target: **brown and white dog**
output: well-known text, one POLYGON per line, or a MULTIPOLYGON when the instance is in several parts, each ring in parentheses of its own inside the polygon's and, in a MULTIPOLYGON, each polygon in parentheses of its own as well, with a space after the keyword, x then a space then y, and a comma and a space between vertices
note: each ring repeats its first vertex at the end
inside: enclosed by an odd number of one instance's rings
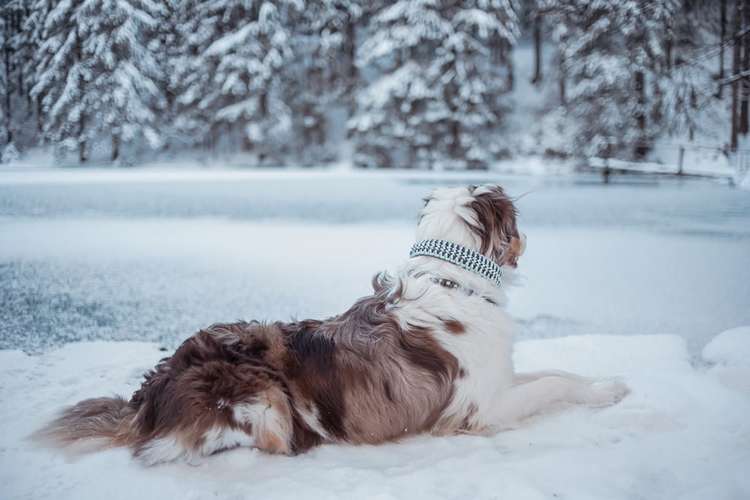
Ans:
MULTIPOLYGON (((418 256, 409 258, 394 276, 382 273, 373 279, 374 294, 360 299, 346 312, 330 319, 268 324, 255 322, 212 325, 186 340, 171 357, 162 360, 128 401, 121 398, 88 399, 73 406, 36 435, 61 445, 93 443, 103 446, 127 446, 144 464, 193 459, 236 446, 248 446, 272 453, 297 454, 323 443, 381 443, 420 433, 443 435, 462 433, 486 435, 514 427, 527 418, 564 405, 608 406, 626 396, 628 387, 614 380, 594 380, 559 371, 515 374, 512 363, 513 322, 505 310, 505 290, 484 277, 438 258, 418 256)), ((503 267, 505 278, 511 277, 525 246, 525 237, 517 230, 515 206, 499 186, 437 189, 427 198, 417 226, 417 240, 444 239, 477 251, 503 267)))

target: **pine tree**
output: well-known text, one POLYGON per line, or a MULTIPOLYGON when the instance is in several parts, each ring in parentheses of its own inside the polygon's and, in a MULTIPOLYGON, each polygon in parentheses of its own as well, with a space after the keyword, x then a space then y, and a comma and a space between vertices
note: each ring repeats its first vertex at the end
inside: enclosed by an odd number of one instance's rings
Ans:
POLYGON ((381 75, 361 91, 357 99, 357 111, 348 124, 351 133, 357 144, 356 163, 371 166, 420 166, 417 156, 427 156, 424 151, 429 145, 430 137, 423 131, 430 123, 447 116, 447 109, 441 102, 437 90, 431 87, 427 78, 427 57, 436 50, 441 40, 450 34, 450 26, 442 17, 437 0, 402 0, 384 8, 371 19, 368 38, 364 41, 360 49, 359 66, 376 65, 381 75))
POLYGON ((192 70, 193 74, 184 80, 183 89, 177 99, 178 103, 185 112, 181 118, 182 128, 188 131, 202 132, 204 143, 215 144, 221 131, 229 132, 229 137, 239 135, 242 149, 255 152, 260 162, 276 156, 285 146, 285 139, 291 128, 291 112, 283 100, 280 76, 292 57, 292 43, 289 27, 289 16, 291 11, 302 8, 301 1, 289 0, 274 2, 266 0, 209 0, 202 2, 188 2, 185 17, 189 33, 185 34, 188 52, 183 58, 183 75, 192 70))
POLYGON ((308 0, 304 8, 293 17, 293 48, 294 58, 284 72, 283 86, 286 100, 292 111, 294 134, 297 139, 299 160, 305 164, 319 163, 334 159, 336 152, 327 149, 328 131, 328 117, 333 107, 345 105, 350 99, 351 90, 357 82, 357 74, 353 59, 354 49, 354 26, 364 10, 359 1, 343 0, 308 0))
POLYGON ((381 75, 366 88, 359 97, 357 114, 349 121, 349 128, 358 142, 359 164, 417 167, 442 167, 461 168, 486 166, 493 154, 487 136, 501 121, 502 106, 501 98, 510 83, 507 51, 518 35, 518 21, 514 4, 507 0, 482 0, 460 3, 425 0, 403 1, 387 6, 372 19, 370 36, 363 43, 360 65, 379 64, 381 75), (492 64, 492 48, 500 49, 500 59, 506 64, 492 64), (504 70, 506 78, 499 77, 504 70))
MULTIPOLYGON (((691 137, 712 127, 712 113, 724 104, 711 97, 717 87, 707 63, 716 64, 716 40, 725 25, 723 40, 736 46, 737 61, 729 80, 750 66, 750 35, 742 30, 750 18, 750 0, 716 3, 692 0, 414 0, 306 0, 252 0, 4 0, 0 5, 0 144, 11 139, 23 150, 39 138, 64 150, 78 150, 79 161, 86 161, 94 147, 105 144, 115 158, 143 147, 159 148, 162 144, 252 151, 260 162, 282 163, 291 151, 307 165, 333 159, 335 152, 331 134, 343 113, 349 112, 347 127, 360 165, 436 168, 483 168, 505 151, 503 123, 514 78, 511 52, 518 34, 518 6, 523 4, 532 22, 543 17, 559 53, 553 67, 544 69, 550 80, 556 70, 560 93, 545 120, 554 123, 575 153, 644 157, 652 143, 666 134, 691 137), (733 43, 735 31, 743 31, 737 44, 733 43)), ((750 129, 750 87, 740 73, 735 84, 735 136, 750 129)), ((542 33, 534 23, 537 45, 542 33)))
POLYGON ((0 4, 0 69, 2 73, 0 85, 0 96, 2 100, 0 112, 1 126, 4 134, 0 134, 0 140, 5 142, 18 141, 16 126, 13 118, 23 115, 22 104, 19 98, 24 92, 24 72, 28 66, 24 57, 25 55, 21 44, 23 23, 27 13, 26 5, 20 0, 10 0, 0 4))
POLYGON ((221 15, 213 14, 209 4, 201 0, 186 0, 176 3, 170 11, 169 20, 173 26, 174 46, 170 48, 171 53, 165 56, 167 95, 172 95, 171 111, 174 117, 174 128, 180 140, 187 144, 211 147, 216 133, 216 128, 212 122, 211 109, 201 105, 202 98, 210 91, 212 74, 202 57, 203 53, 213 41, 219 38, 222 32, 220 23, 221 15))
POLYGON ((518 19, 514 3, 508 0, 462 2, 459 8, 447 10, 447 15, 452 27, 452 35, 444 41, 433 64, 433 81, 441 84, 441 91, 449 112, 443 123, 449 131, 448 135, 432 139, 446 154, 445 164, 454 168, 477 168, 486 166, 502 146, 491 140, 501 122, 506 105, 503 101, 504 94, 512 89, 513 79, 511 60, 508 54, 518 35, 518 19), (494 53, 494 58, 487 57, 494 53))
POLYGON ((680 7, 682 15, 676 15, 669 18, 665 29, 668 39, 668 50, 664 51, 665 60, 657 75, 658 87, 654 94, 661 99, 655 118, 664 123, 666 133, 672 136, 681 136, 686 133, 688 139, 692 141, 697 132, 709 133, 714 126, 717 118, 715 110, 715 82, 709 65, 712 61, 706 55, 705 47, 710 47, 713 36, 709 33, 715 28, 712 22, 712 14, 715 14, 715 6, 709 3, 702 4, 685 1, 680 7))
POLYGON ((112 160, 118 159, 121 144, 143 136, 151 147, 159 147, 160 139, 155 126, 155 109, 161 104, 157 86, 154 81, 160 70, 146 45, 150 31, 156 24, 153 14, 160 7, 149 0, 72 0, 58 3, 45 18, 35 84, 31 95, 40 97, 44 116, 44 134, 46 139, 65 149, 78 149, 80 163, 88 160, 91 142, 106 135, 111 138, 112 160))
POLYGON ((87 142, 90 138, 86 133, 86 106, 83 100, 83 88, 90 72, 83 61, 82 40, 77 25, 76 15, 81 0, 61 2, 53 7, 44 0, 39 0, 34 9, 39 12, 48 10, 39 22, 40 36, 35 65, 35 84, 31 91, 32 96, 40 101, 44 138, 58 147, 70 149, 78 148, 80 163, 87 160, 87 142))
POLYGON ((94 123, 92 127, 97 135, 109 135, 111 139, 111 155, 113 162, 119 158, 120 145, 142 137, 152 149, 162 145, 162 139, 158 131, 156 111, 163 108, 164 102, 158 85, 161 69, 148 44, 157 25, 157 17, 163 8, 162 4, 146 0, 86 0, 81 7, 80 14, 82 18, 91 20, 85 31, 84 54, 93 76, 85 85, 86 99, 95 104, 93 108, 94 123))
POLYGON ((46 18, 53 6, 53 0, 37 0, 32 3, 27 17, 24 22, 21 32, 25 58, 29 63, 29 68, 24 74, 27 104, 30 111, 29 115, 33 115, 36 121, 36 143, 42 140, 44 116, 42 102, 42 96, 38 94, 35 95, 32 91, 36 83, 37 73, 36 68, 38 68, 42 58, 43 52, 40 47, 44 39, 44 27, 46 18))
POLYGON ((560 51, 561 71, 565 80, 566 120, 576 128, 576 152, 585 155, 611 155, 619 151, 622 155, 639 157, 644 155, 663 127, 659 117, 662 102, 658 92, 664 72, 666 46, 662 38, 679 6, 679 0, 637 0, 626 2, 615 0, 599 0, 595 3, 584 0, 540 0, 542 10, 553 19, 555 42, 560 51))
POLYGON ((149 50, 153 55, 159 71, 154 80, 163 99, 158 122, 159 130, 165 150, 175 146, 181 146, 192 143, 190 139, 183 137, 179 125, 180 110, 177 102, 177 98, 183 89, 181 78, 186 75, 182 67, 188 54, 185 37, 186 33, 183 30, 185 26, 184 20, 185 6, 188 0, 159 0, 159 8, 154 14, 157 24, 149 41, 149 50))

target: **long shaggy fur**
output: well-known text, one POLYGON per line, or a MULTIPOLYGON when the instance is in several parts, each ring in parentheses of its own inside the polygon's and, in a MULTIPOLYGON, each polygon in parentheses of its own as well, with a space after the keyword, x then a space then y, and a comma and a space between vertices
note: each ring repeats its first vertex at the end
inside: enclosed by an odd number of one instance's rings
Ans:
POLYGON ((129 425, 135 413, 124 398, 117 396, 87 399, 63 410, 59 416, 42 429, 34 433, 33 437, 39 441, 53 443, 63 446, 70 446, 85 440, 90 440, 91 448, 95 448, 127 444, 128 440, 129 425))

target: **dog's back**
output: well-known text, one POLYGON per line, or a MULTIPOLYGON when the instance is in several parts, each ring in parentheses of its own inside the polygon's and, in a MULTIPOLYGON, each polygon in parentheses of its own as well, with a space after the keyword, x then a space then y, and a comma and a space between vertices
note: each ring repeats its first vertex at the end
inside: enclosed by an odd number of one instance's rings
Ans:
POLYGON ((375 293, 358 301, 346 313, 325 321, 309 320, 299 322, 263 324, 257 322, 214 325, 188 338, 171 357, 163 359, 147 376, 129 401, 119 398, 87 399, 63 411, 62 415, 35 435, 60 446, 74 446, 86 450, 125 445, 146 464, 192 459, 237 446, 251 446, 271 453, 294 454, 324 442, 377 443, 432 429, 449 403, 458 369, 455 358, 438 345, 427 330, 416 328, 403 330, 385 306, 397 298, 382 280, 375 282, 375 293))

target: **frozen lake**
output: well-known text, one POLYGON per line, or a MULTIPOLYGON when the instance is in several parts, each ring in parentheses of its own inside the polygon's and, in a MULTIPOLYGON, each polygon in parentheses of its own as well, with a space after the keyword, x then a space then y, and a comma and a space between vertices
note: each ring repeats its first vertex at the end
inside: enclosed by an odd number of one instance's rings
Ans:
POLYGON ((155 340, 170 348, 200 327, 214 322, 244 319, 282 319, 336 315, 369 290, 369 278, 379 269, 395 267, 409 251, 416 214, 423 196, 436 185, 496 182, 518 197, 521 228, 529 235, 529 249, 520 263, 526 282, 511 291, 510 312, 521 321, 521 337, 549 337, 573 334, 679 334, 694 352, 720 331, 750 322, 750 194, 711 181, 662 179, 617 178, 606 187, 595 177, 529 177, 480 174, 415 174, 201 170, 0 171, 0 348, 20 348, 33 353, 80 339, 155 340))

